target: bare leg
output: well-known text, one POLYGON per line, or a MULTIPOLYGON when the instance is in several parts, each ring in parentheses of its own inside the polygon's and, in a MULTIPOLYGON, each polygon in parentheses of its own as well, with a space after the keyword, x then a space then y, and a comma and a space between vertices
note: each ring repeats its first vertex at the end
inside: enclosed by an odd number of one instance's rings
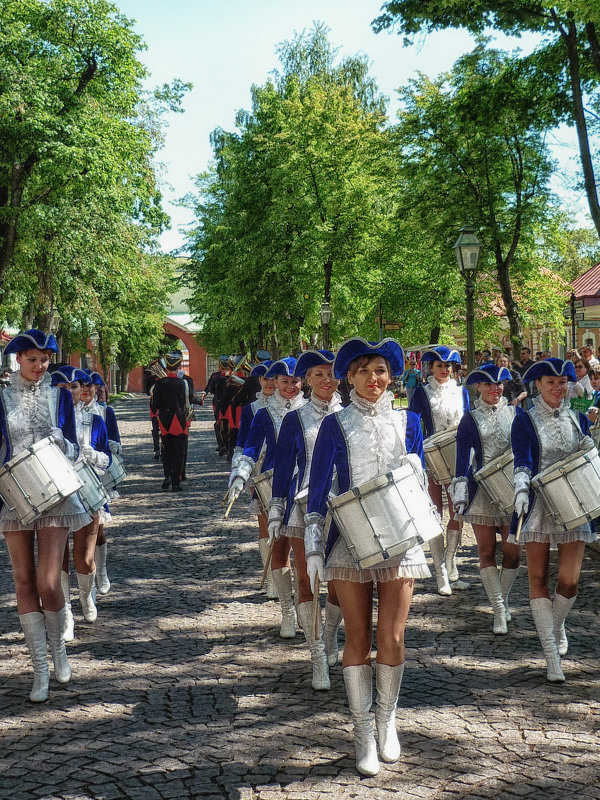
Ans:
POLYGON ((396 580, 377 583, 377 588, 379 600, 376 638, 377 642, 377 663, 395 666, 402 664, 405 660, 404 635, 414 588, 414 579, 400 578, 396 580))
POLYGON ((355 582, 335 580, 334 584, 336 593, 339 599, 345 623, 346 641, 343 656, 342 666, 371 665, 371 658, 373 627, 372 617, 373 599, 373 583, 362 584, 355 582))

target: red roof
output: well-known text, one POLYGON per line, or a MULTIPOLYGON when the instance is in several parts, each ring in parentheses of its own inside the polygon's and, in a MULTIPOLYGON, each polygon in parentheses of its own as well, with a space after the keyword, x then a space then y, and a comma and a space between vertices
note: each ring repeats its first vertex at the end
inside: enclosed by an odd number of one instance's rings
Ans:
POLYGON ((600 295, 600 263, 599 263, 571 282, 571 286, 576 298, 581 299, 585 297, 595 297, 600 295))

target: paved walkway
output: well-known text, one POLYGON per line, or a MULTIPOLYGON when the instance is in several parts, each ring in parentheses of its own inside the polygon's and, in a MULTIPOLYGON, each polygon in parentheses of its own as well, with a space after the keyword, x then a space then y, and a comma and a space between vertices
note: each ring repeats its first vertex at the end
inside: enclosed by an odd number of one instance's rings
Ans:
POLYGON ((468 537, 462 556, 462 574, 473 582, 472 589, 445 600, 433 593, 433 578, 418 585, 407 632, 408 662, 397 719, 404 754, 396 765, 384 765, 376 778, 360 778, 354 768, 353 745, 340 665, 332 669, 332 691, 317 693, 311 689, 308 653, 299 636, 289 644, 278 638, 276 604, 265 600, 258 588, 259 566, 255 525, 240 501, 226 522, 219 505, 226 485, 227 465, 215 455, 209 411, 202 410, 190 441, 189 481, 183 494, 160 493, 160 466, 152 460, 150 430, 145 399, 120 404, 118 410, 129 471, 110 531, 109 572, 114 588, 99 600, 99 618, 92 626, 83 621, 73 588, 77 639, 67 646, 75 678, 65 688, 52 681, 49 702, 39 705, 28 702, 32 676, 17 620, 12 581, 5 546, 0 543, 0 799, 15 800, 182 800, 186 798, 245 800, 335 800, 339 798, 414 798, 434 800, 533 798, 600 798, 600 738, 598 578, 599 555, 587 552, 577 604, 569 620, 570 655, 564 659, 567 684, 548 685, 527 601, 524 573, 513 591, 513 620, 508 637, 494 637, 477 569, 474 543, 468 537))

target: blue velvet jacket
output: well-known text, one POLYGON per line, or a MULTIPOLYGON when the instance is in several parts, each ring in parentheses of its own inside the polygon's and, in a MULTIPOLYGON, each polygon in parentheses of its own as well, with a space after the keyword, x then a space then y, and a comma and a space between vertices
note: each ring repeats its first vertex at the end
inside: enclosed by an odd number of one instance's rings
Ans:
MULTIPOLYGON (((529 411, 517 414, 511 429, 511 445, 513 450, 515 471, 526 468, 529 472, 531 478, 540 473, 540 442, 529 411)), ((582 437, 588 434, 590 423, 586 416, 579 412, 571 412, 574 420, 578 426, 582 437)), ((526 521, 532 508, 534 499, 534 491, 530 485, 529 498, 529 509, 523 520, 526 521)), ((511 533, 516 532, 517 518, 514 513, 511 524, 511 533)))
MULTIPOLYGON (((51 387, 54 403, 54 412, 56 423, 56 427, 60 428, 66 441, 65 448, 67 456, 73 460, 77 458, 79 450, 77 442, 75 415, 71 393, 67 389, 56 387, 51 387)), ((0 391, 0 451, 3 455, 3 464, 12 459, 12 451, 11 438, 7 426, 6 415, 7 411, 5 405, 3 391, 0 391)))
MULTIPOLYGON (((325 518, 327 511, 327 501, 331 489, 334 472, 336 470, 340 495, 350 489, 350 472, 349 449, 338 416, 348 409, 344 409, 325 418, 319 430, 313 454, 309 483, 308 514, 316 513, 325 518)), ((405 440, 406 454, 414 453, 418 456, 424 469, 423 440, 419 417, 415 413, 400 410, 394 413, 407 414, 405 440)), ((326 545, 326 559, 340 534, 338 528, 332 519, 326 545)))
MULTIPOLYGON (((423 426, 425 437, 429 437, 435 433, 434 424, 429 400, 423 385, 419 384, 415 389, 410 403, 409 410, 419 415, 423 426)), ((463 412, 468 411, 470 406, 469 394, 467 389, 464 385, 462 388, 463 406, 463 412)))

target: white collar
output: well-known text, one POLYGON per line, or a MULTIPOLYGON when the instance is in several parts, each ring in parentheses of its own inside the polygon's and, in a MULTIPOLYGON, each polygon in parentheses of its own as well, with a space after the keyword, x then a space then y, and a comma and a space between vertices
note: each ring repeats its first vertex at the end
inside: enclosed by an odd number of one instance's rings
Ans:
POLYGON ((353 387, 350 392, 350 398, 355 407, 359 410, 361 414, 372 417, 384 414, 388 414, 392 412, 391 400, 393 396, 392 393, 386 390, 374 403, 363 397, 357 394, 356 390, 353 387))
POLYGON ((324 401, 312 394, 311 393, 310 401, 316 411, 324 415, 340 408, 341 404, 341 397, 338 392, 334 392, 332 398, 328 401, 324 401))

